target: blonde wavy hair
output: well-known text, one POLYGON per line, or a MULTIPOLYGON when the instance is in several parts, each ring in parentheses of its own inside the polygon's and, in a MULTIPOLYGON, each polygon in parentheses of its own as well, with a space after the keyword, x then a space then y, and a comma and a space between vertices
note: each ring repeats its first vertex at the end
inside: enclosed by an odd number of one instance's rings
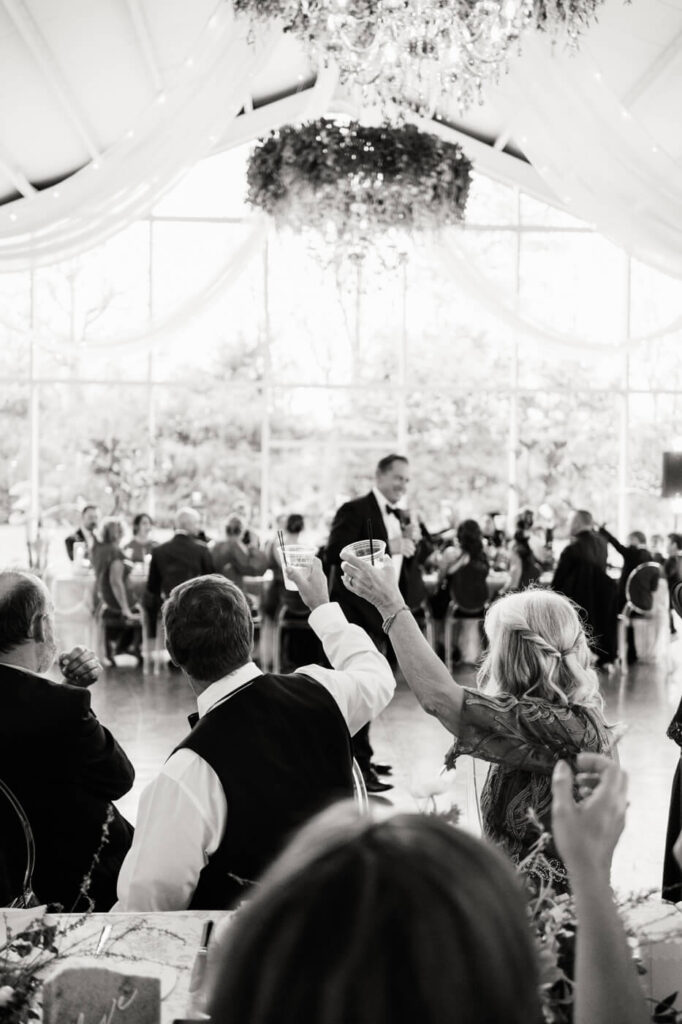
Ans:
POLYGON ((489 641, 489 651, 479 671, 478 680, 480 686, 491 685, 501 692, 518 697, 535 696, 556 703, 602 707, 597 674, 591 667, 590 651, 584 629, 574 605, 563 595, 544 589, 530 589, 523 592, 506 596, 494 603, 485 617, 485 631, 489 641))

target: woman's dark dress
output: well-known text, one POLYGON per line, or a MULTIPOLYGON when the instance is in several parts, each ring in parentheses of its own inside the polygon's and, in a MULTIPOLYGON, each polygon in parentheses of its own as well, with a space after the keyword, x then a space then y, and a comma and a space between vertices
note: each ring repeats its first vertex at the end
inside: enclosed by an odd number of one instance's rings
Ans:
POLYGON ((672 902, 682 902, 682 868, 674 857, 673 848, 682 830, 682 701, 681 701, 667 731, 667 736, 680 746, 680 756, 673 781, 665 847, 662 892, 663 898, 672 902))
POLYGON ((120 547, 115 543, 100 546, 97 561, 97 591, 102 604, 102 613, 108 649, 110 642, 115 642, 115 653, 129 652, 139 658, 141 643, 141 624, 132 623, 125 618, 111 584, 110 571, 114 562, 119 561, 123 562, 123 585, 127 594, 129 607, 134 608, 136 600, 130 588, 129 579, 132 565, 126 558, 120 547))
POLYGON ((601 663, 611 663, 617 658, 617 584, 606 574, 607 556, 607 545, 605 540, 591 529, 579 533, 562 552, 552 582, 552 589, 565 595, 577 605, 589 633, 591 646, 601 663))

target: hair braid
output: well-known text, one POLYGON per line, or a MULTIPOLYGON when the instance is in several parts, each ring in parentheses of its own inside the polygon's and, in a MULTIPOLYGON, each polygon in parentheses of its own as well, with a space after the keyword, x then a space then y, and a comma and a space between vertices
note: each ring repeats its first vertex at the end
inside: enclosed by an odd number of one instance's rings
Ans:
POLYGON ((521 636, 523 640, 534 645, 545 654, 558 660, 562 659, 562 652, 552 645, 536 632, 532 632, 526 624, 526 627, 520 630, 521 636))

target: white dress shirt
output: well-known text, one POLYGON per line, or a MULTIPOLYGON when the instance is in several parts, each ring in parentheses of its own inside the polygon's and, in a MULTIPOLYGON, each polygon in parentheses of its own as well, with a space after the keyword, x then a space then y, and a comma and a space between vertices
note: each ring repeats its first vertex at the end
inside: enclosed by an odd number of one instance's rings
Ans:
MULTIPOLYGON (((171 755, 159 774, 141 793, 134 840, 121 868, 114 911, 160 911, 185 909, 189 906, 201 871, 220 844, 227 824, 228 810, 225 795, 217 775, 206 761, 193 751, 184 748, 171 755)), ((322 684, 336 701, 352 735, 382 711, 393 695, 395 682, 390 666, 361 628, 348 623, 338 604, 331 603, 319 607, 310 614, 309 623, 321 640, 333 670, 310 664, 297 670, 322 684)), ((197 699, 197 710, 201 718, 239 688, 263 674, 255 664, 249 663, 210 685, 197 699)))
MULTIPOLYGON (((387 501, 386 497, 375 487, 372 492, 379 506, 384 522, 389 542, 389 550, 391 541, 402 537, 402 529, 399 519, 395 515, 387 513, 387 508, 396 508, 398 507, 387 501)), ((402 553, 390 555, 395 569, 396 579, 400 579, 403 557, 402 553)))

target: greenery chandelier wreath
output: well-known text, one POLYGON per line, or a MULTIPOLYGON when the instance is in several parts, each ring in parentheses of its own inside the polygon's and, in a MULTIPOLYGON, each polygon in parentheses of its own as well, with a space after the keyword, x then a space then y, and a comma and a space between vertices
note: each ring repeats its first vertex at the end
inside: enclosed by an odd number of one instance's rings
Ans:
POLYGON ((496 80, 506 67, 509 54, 528 31, 539 30, 566 38, 570 46, 576 47, 579 36, 596 17, 596 11, 605 0, 234 0, 234 8, 257 21, 280 20, 285 30, 302 39, 316 62, 336 62, 342 83, 358 91, 361 102, 393 110, 405 104, 429 114, 436 113, 444 99, 465 109, 478 99, 486 80, 496 80))
POLYGON ((312 229, 323 235, 326 241, 346 249, 346 254, 361 257, 379 236, 396 246, 402 233, 431 231, 462 222, 470 184, 471 164, 459 147, 409 125, 364 126, 356 122, 341 124, 322 119, 297 127, 285 126, 257 144, 247 166, 248 202, 272 216, 278 226, 288 226, 298 231, 312 229))

